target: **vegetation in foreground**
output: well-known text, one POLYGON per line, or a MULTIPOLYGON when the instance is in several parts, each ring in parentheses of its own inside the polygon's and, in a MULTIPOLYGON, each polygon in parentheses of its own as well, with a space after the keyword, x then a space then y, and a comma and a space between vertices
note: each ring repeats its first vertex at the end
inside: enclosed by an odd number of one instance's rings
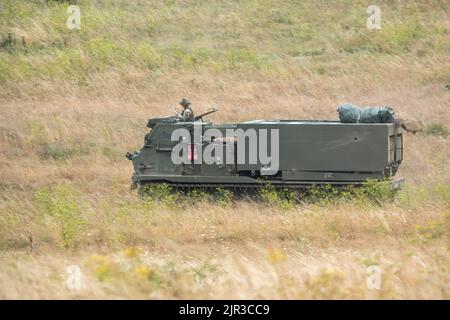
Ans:
POLYGON ((450 37, 448 1, 378 1, 382 11, 382 30, 365 29, 367 1, 338 1, 231 1, 78 1, 82 14, 82 29, 69 31, 65 26, 67 1, 23 1, 1 0, 0 21, 0 284, 0 298, 424 298, 449 299, 450 154, 449 141, 450 70, 448 63, 450 37), (361 105, 392 105, 400 117, 423 121, 425 132, 406 136, 404 161, 398 175, 406 179, 406 187, 392 199, 382 184, 369 186, 358 193, 334 195, 332 190, 312 189, 308 199, 298 199, 288 192, 263 191, 261 198, 237 200, 221 190, 214 200, 198 191, 185 198, 156 189, 157 197, 143 198, 129 190, 131 167, 124 154, 141 146, 147 117, 169 114, 181 95, 190 97, 197 111, 216 104, 222 110, 212 119, 216 122, 230 122, 260 118, 336 118, 335 106, 349 101, 361 105), (83 276, 80 290, 69 290, 66 285, 68 266, 79 266, 83 276), (367 284, 369 266, 378 266, 382 269, 380 290, 369 290, 367 284))
POLYGON ((384 188, 373 184, 351 194, 330 195, 330 190, 310 190, 310 196, 299 200, 288 193, 266 189, 257 200, 234 200, 231 194, 219 190, 215 197, 197 191, 183 198, 160 188, 150 197, 142 197, 122 191, 84 195, 73 183, 40 188, 31 194, 23 193, 19 196, 10 190, 3 190, 10 197, 3 200, 3 213, 1 217, 0 260, 3 298, 39 297, 50 298, 112 298, 116 297, 143 298, 427 298, 448 298, 449 233, 450 221, 450 187, 442 185, 432 189, 409 187, 393 195, 384 188), (66 289, 66 269, 71 265, 79 266, 83 273, 81 290, 66 289), (382 283, 380 290, 367 289, 368 267, 382 268, 382 283), (25 286, 30 281, 32 290, 25 286))

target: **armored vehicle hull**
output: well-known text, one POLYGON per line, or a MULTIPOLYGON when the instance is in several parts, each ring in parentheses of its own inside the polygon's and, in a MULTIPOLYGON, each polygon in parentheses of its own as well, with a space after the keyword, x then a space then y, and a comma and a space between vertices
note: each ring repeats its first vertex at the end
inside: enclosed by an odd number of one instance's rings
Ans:
MULTIPOLYGON (((303 188, 313 185, 327 184, 336 186, 351 185, 359 185, 369 179, 379 180, 393 177, 403 159, 403 132, 399 123, 344 123, 333 121, 299 120, 261 120, 231 124, 216 125, 209 122, 197 121, 187 122, 177 117, 149 119, 148 127, 152 129, 146 136, 143 148, 138 152, 126 154, 133 164, 132 186, 142 186, 148 184, 166 183, 177 188, 213 188, 252 189, 262 187, 270 183, 273 187, 303 188), (182 161, 176 159, 181 154, 182 161)), ((401 187, 402 180, 391 180, 394 188, 401 187)))

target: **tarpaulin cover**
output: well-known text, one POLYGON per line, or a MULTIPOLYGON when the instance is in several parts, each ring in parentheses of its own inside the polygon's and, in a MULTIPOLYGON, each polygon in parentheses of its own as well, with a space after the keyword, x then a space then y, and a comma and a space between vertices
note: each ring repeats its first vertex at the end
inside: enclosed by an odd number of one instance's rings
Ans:
POLYGON ((339 114, 340 121, 343 123, 383 123, 394 122, 394 110, 391 108, 386 106, 384 107, 373 107, 361 108, 355 105, 351 104, 342 104, 337 110, 339 114))

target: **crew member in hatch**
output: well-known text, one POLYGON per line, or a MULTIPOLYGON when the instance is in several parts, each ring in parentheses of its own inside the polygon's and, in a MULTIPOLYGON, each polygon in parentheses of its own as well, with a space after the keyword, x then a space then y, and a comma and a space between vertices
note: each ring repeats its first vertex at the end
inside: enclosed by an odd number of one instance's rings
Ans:
POLYGON ((191 103, 189 99, 185 98, 182 98, 181 102, 180 100, 180 104, 183 108, 183 110, 181 113, 181 117, 185 119, 185 121, 193 121, 194 119, 194 114, 192 108, 190 107, 191 103))

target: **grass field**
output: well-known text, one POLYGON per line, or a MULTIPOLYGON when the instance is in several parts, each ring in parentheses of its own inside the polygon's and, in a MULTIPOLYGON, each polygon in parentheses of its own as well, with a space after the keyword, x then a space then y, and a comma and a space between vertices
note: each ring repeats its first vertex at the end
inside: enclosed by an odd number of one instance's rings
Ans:
POLYGON ((450 299, 450 139, 450 3, 446 1, 376 1, 381 9, 381 30, 366 29, 367 7, 373 1, 143 1, 77 1, 81 11, 81 30, 68 30, 66 26, 68 1, 48 1, 0 0, 0 299, 34 298, 267 298, 450 299), (139 198, 129 187, 132 168, 124 153, 141 148, 148 118, 171 114, 182 95, 190 98, 197 113, 215 105, 221 111, 209 118, 216 123, 268 118, 283 119, 337 119, 336 106, 346 102, 368 106, 391 105, 399 118, 423 121, 424 133, 406 134, 404 160, 397 175, 406 179, 406 186, 392 201, 374 202, 371 196, 335 198, 323 192, 317 201, 292 201, 270 193, 258 201, 229 199, 226 195, 216 202, 199 193, 190 201, 164 196, 159 200, 139 198), (69 290, 66 285, 68 266, 79 266, 83 275, 80 290, 69 290), (380 290, 370 290, 366 284, 370 265, 382 269, 380 290))

